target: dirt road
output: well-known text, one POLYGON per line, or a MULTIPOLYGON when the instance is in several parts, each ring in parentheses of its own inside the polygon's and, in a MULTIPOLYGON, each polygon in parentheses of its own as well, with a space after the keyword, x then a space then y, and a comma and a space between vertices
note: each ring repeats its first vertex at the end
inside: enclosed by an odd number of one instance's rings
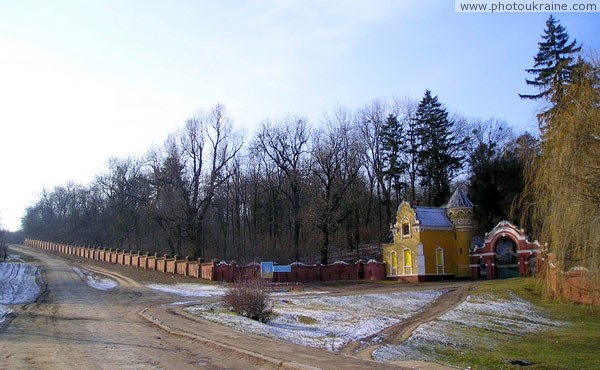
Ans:
POLYGON ((416 328, 422 324, 433 320, 451 310, 465 300, 468 294, 469 285, 465 284, 450 288, 432 304, 419 313, 395 325, 390 326, 380 332, 363 339, 361 342, 352 342, 342 349, 341 353, 351 354, 363 358, 371 358, 373 352, 378 348, 384 345, 401 343, 408 339, 416 328))
POLYGON ((97 266, 92 267, 96 272, 108 275, 119 282, 119 288, 109 291, 96 290, 87 286, 72 268, 76 262, 35 249, 24 247, 13 247, 15 253, 31 255, 43 270, 44 290, 36 302, 15 308, 15 313, 0 331, 0 368, 5 369, 213 369, 315 369, 393 369, 402 367, 390 364, 385 364, 318 349, 302 347, 262 337, 242 334, 234 330, 179 314, 168 305, 175 300, 172 296, 147 289, 130 278, 97 266))
MULTIPOLYGON (((248 359, 229 352, 225 353, 217 349, 198 346, 192 341, 169 335, 148 323, 136 313, 148 305, 154 305, 168 302, 170 297, 145 289, 135 282, 124 277, 117 277, 121 288, 108 292, 100 291, 87 286, 64 259, 22 247, 14 248, 15 252, 32 255, 42 267, 45 284, 41 295, 36 302, 17 308, 14 317, 0 333, 0 368, 7 369, 193 369, 201 367, 207 369, 248 368, 248 359)), ((270 364, 250 363, 258 368, 271 369, 270 364)))

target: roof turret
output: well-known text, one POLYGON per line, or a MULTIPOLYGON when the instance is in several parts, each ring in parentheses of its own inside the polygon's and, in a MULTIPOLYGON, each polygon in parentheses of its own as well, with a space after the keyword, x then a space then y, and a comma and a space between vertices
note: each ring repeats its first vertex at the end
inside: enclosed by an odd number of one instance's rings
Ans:
POLYGON ((467 196, 465 192, 461 189, 457 188, 450 198, 448 202, 443 208, 473 208, 474 206, 467 196))

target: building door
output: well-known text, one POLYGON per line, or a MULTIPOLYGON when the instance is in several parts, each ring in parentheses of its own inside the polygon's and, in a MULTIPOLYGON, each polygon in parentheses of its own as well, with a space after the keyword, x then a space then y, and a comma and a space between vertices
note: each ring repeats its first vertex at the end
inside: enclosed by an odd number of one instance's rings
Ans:
POLYGON ((507 278, 519 276, 517 248, 515 243, 510 238, 502 237, 496 244, 495 250, 496 278, 507 278))

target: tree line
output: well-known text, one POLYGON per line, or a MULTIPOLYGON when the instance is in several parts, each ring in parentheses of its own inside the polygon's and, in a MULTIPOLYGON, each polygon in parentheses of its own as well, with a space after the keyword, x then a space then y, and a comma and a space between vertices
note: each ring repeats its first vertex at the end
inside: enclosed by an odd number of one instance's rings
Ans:
POLYGON ((406 98, 390 102, 374 101, 353 112, 340 107, 324 115, 320 122, 312 125, 304 117, 289 115, 275 121, 263 121, 249 141, 236 131, 225 107, 218 105, 187 120, 184 126, 167 138, 163 145, 138 158, 113 158, 108 161, 108 171, 87 185, 71 183, 43 191, 37 203, 28 208, 22 222, 23 231, 28 237, 81 244, 108 246, 120 249, 149 249, 174 255, 244 261, 266 259, 328 263, 331 258, 369 258, 368 252, 360 253, 363 245, 377 246, 386 241, 398 206, 403 201, 418 202, 422 205, 441 206, 448 200, 453 186, 465 186, 478 206, 482 230, 488 230, 493 223, 507 217, 511 203, 523 185, 513 180, 522 174, 522 161, 538 143, 529 133, 519 136, 503 121, 470 122, 460 117, 451 117, 436 95, 427 90, 419 102, 406 98))

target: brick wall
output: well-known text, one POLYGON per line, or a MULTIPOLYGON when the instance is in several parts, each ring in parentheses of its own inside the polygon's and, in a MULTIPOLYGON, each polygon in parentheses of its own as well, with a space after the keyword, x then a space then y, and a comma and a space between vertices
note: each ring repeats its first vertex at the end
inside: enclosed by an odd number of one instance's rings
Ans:
POLYGON ((573 302, 589 305, 600 306, 600 288, 597 284, 593 284, 593 278, 587 270, 582 268, 578 269, 573 269, 566 272, 561 271, 556 258, 555 254, 549 254, 544 262, 544 269, 551 293, 555 296, 561 296, 573 302))
MULTIPOLYGON (((223 262, 218 263, 214 261, 206 263, 196 260, 191 260, 187 257, 183 259, 177 256, 171 257, 167 255, 161 256, 154 254, 103 248, 99 247, 78 246, 30 239, 25 239, 25 245, 46 250, 55 253, 67 254, 114 264, 119 264, 166 273, 183 275, 215 281, 234 282, 244 273, 251 271, 255 273, 260 273, 260 265, 256 263, 245 265, 230 264, 223 262)), ((273 282, 289 282, 293 283, 338 280, 357 280, 361 279, 376 280, 385 280, 385 263, 370 261, 365 264, 361 262, 350 264, 339 262, 329 265, 307 265, 300 263, 291 264, 291 273, 274 273, 273 282)))

